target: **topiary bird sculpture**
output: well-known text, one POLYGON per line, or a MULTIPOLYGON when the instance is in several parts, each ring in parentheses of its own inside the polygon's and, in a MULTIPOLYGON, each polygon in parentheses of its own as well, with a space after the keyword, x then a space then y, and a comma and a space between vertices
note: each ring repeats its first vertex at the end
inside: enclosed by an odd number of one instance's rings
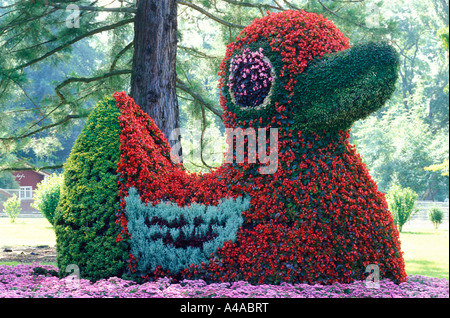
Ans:
POLYGON ((101 102, 93 111, 73 149, 65 168, 65 183, 55 222, 59 265, 62 269, 73 263, 78 264, 84 276, 91 279, 128 275, 148 279, 169 275, 175 279, 200 278, 209 281, 246 280, 253 283, 305 282, 327 284, 366 279, 368 265, 378 265, 380 276, 402 283, 406 277, 398 233, 384 196, 378 189, 361 159, 349 142, 349 130, 353 123, 380 109, 392 95, 398 75, 399 59, 394 49, 387 44, 369 43, 351 46, 348 39, 328 20, 320 15, 303 11, 284 11, 256 20, 242 31, 234 43, 230 44, 220 68, 221 103, 225 127, 234 134, 230 137, 229 161, 205 174, 189 173, 177 162, 166 139, 152 120, 124 93, 117 93, 101 102))

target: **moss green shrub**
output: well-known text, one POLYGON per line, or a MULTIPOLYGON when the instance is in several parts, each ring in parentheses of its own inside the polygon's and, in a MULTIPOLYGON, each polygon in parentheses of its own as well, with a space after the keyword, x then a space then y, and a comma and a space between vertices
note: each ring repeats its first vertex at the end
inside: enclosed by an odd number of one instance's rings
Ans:
POLYGON ((81 277, 92 280, 96 280, 113 276, 122 276, 125 267, 126 247, 123 242, 115 242, 119 231, 118 227, 115 223, 115 215, 119 209, 118 180, 116 170, 120 155, 120 127, 118 119, 120 112, 116 105, 116 101, 111 97, 107 97, 95 106, 73 148, 70 156, 65 165, 64 180, 60 201, 56 211, 54 223, 57 240, 57 261, 61 273, 65 273, 65 268, 71 264, 76 264, 80 269, 81 277))
POLYGON ((438 207, 434 207, 430 209, 429 214, 429 218, 430 220, 433 224, 436 230, 438 227, 443 221, 444 215, 443 211, 439 208, 438 207))
POLYGON ((58 205, 60 197, 61 188, 64 180, 62 175, 53 174, 38 184, 34 194, 34 201, 32 207, 40 211, 47 219, 52 225, 53 223, 55 211, 58 205))
POLYGON ((389 190, 387 194, 387 198, 389 206, 393 216, 395 225, 398 227, 400 232, 402 232, 402 228, 404 225, 410 218, 416 210, 415 205, 418 195, 412 189, 408 188, 404 188, 397 184, 394 184, 389 190))
POLYGON ((4 210, 7 215, 10 219, 11 223, 14 223, 16 218, 20 213, 22 209, 21 208, 21 201, 15 194, 7 200, 4 204, 4 210))

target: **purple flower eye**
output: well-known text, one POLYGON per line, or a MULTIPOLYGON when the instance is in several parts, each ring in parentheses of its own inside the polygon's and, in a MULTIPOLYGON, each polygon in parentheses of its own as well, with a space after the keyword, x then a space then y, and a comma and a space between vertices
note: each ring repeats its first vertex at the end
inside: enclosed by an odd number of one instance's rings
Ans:
POLYGON ((241 108, 265 107, 270 101, 270 97, 272 90, 272 84, 275 79, 275 73, 269 59, 263 55, 263 49, 253 52, 246 48, 241 54, 237 55, 231 60, 230 67, 230 74, 227 85, 233 102, 241 108))

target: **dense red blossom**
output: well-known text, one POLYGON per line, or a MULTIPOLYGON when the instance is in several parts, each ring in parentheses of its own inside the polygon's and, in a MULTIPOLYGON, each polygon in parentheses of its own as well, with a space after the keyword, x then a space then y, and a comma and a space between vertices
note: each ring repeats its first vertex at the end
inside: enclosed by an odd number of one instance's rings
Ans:
MULTIPOLYGON (((251 196, 251 208, 244 213, 245 223, 238 231, 236 242, 226 242, 208 264, 192 265, 180 273, 178 278, 200 278, 210 281, 229 281, 241 279, 256 283, 302 282, 330 284, 336 282, 347 283, 357 280, 363 280, 369 275, 364 271, 369 264, 379 264, 381 278, 390 278, 397 282, 405 282, 406 276, 398 233, 383 194, 379 192, 364 163, 349 142, 349 132, 330 133, 322 132, 308 134, 293 130, 284 120, 290 116, 289 101, 285 104, 273 103, 279 117, 240 121, 237 114, 228 109, 229 100, 221 95, 226 127, 279 127, 279 165, 276 173, 264 175, 258 173, 259 164, 226 164, 205 174, 188 173, 182 165, 171 162, 170 146, 152 119, 124 93, 115 93, 117 104, 121 111, 121 158, 118 164, 120 207, 116 222, 123 229, 117 241, 127 241, 129 235, 124 210, 129 188, 137 188, 143 202, 154 205, 166 199, 184 207, 194 202, 216 205, 221 199, 246 195, 251 196)), ((274 51, 280 52, 284 64, 279 75, 284 80, 286 93, 291 94, 295 76, 307 67, 308 62, 325 54, 349 48, 349 42, 331 22, 321 16, 301 11, 288 11, 264 17, 243 30, 236 43, 230 44, 221 67, 220 87, 225 88, 227 69, 235 50, 240 50, 247 44, 259 40, 263 35, 274 51)), ((138 259, 130 254, 129 269, 135 268, 138 259)), ((171 275, 158 269, 152 276, 171 275)))

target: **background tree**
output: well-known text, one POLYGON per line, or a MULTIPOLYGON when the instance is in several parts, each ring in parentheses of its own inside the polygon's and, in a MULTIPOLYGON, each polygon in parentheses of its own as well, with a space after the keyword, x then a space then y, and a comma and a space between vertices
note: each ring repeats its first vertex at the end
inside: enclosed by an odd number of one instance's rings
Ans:
POLYGON ((17 217, 20 213, 22 209, 21 208, 21 200, 16 196, 18 195, 14 194, 3 204, 4 211, 9 218, 11 223, 14 223, 17 217))
POLYGON ((0 189, 19 189, 19 186, 12 174, 5 172, 1 172, 0 175, 0 189))
POLYGON ((179 127, 179 111, 176 93, 176 65, 177 43, 177 0, 136 0, 136 13, 134 21, 134 50, 131 81, 131 95, 137 104, 154 119, 159 128, 169 140, 172 131, 179 127))
POLYGON ((186 102, 187 111, 201 117, 203 132, 211 121, 210 113, 222 117, 217 105, 217 91, 212 95, 207 89, 216 86, 217 70, 226 43, 232 40, 242 28, 255 18, 264 15, 267 10, 278 11, 303 7, 331 15, 345 22, 354 19, 354 2, 334 2, 327 5, 320 1, 299 4, 294 1, 236 1, 230 0, 204 1, 196 0, 132 1, 4 0, 0 9, 0 37, 2 45, 0 63, 0 106, 10 115, 2 120, 0 139, 1 155, 0 170, 20 168, 27 161, 41 168, 59 168, 67 156, 52 157, 58 148, 70 149, 71 143, 63 147, 57 132, 73 130, 74 123, 82 125, 94 102, 115 91, 128 90, 166 133, 178 125, 175 86, 186 102), (62 79, 52 73, 46 74, 45 83, 52 83, 52 93, 34 94, 30 88, 33 74, 46 67, 61 68, 76 64, 77 60, 81 63, 70 71, 64 69, 62 79), (185 57, 178 60, 178 77, 173 76, 176 51, 175 43, 176 19, 177 7, 180 7, 178 38, 185 57), (199 81, 193 74, 191 65, 203 64, 204 60, 209 60, 208 72, 203 73, 199 81), (206 31, 201 42, 197 47, 187 38, 183 41, 183 35, 192 34, 193 29, 197 34, 206 31), (76 12, 69 6, 74 4, 80 9, 78 23, 67 23, 76 12), (213 44, 217 44, 221 54, 209 54, 213 44), (95 59, 96 54, 89 54, 88 58, 82 57, 92 49, 103 57, 95 59), (18 109, 17 101, 23 102, 24 109, 18 109), (33 145, 48 145, 37 150, 33 145), (81 46, 89 49, 76 51, 81 46), (23 160, 17 165, 17 159, 23 160))
POLYGON ((435 200, 443 200, 448 192, 448 177, 422 169, 430 164, 444 162, 448 157, 449 140, 448 135, 448 116, 449 112, 448 95, 444 89, 448 84, 448 59, 437 32, 448 24, 448 0, 446 6, 439 0, 439 6, 434 4, 438 1, 407 1, 397 0, 384 3, 382 13, 388 19, 396 21, 397 25, 390 36, 392 42, 401 55, 400 77, 397 90, 386 107, 366 120, 357 123, 352 129, 353 140, 383 192, 388 191, 396 177, 403 187, 409 187, 418 193, 420 199, 435 200))
POLYGON ((443 223, 444 215, 443 211, 440 208, 436 207, 432 207, 429 212, 429 218, 430 220, 433 224, 436 230, 438 229, 439 225, 443 223))

